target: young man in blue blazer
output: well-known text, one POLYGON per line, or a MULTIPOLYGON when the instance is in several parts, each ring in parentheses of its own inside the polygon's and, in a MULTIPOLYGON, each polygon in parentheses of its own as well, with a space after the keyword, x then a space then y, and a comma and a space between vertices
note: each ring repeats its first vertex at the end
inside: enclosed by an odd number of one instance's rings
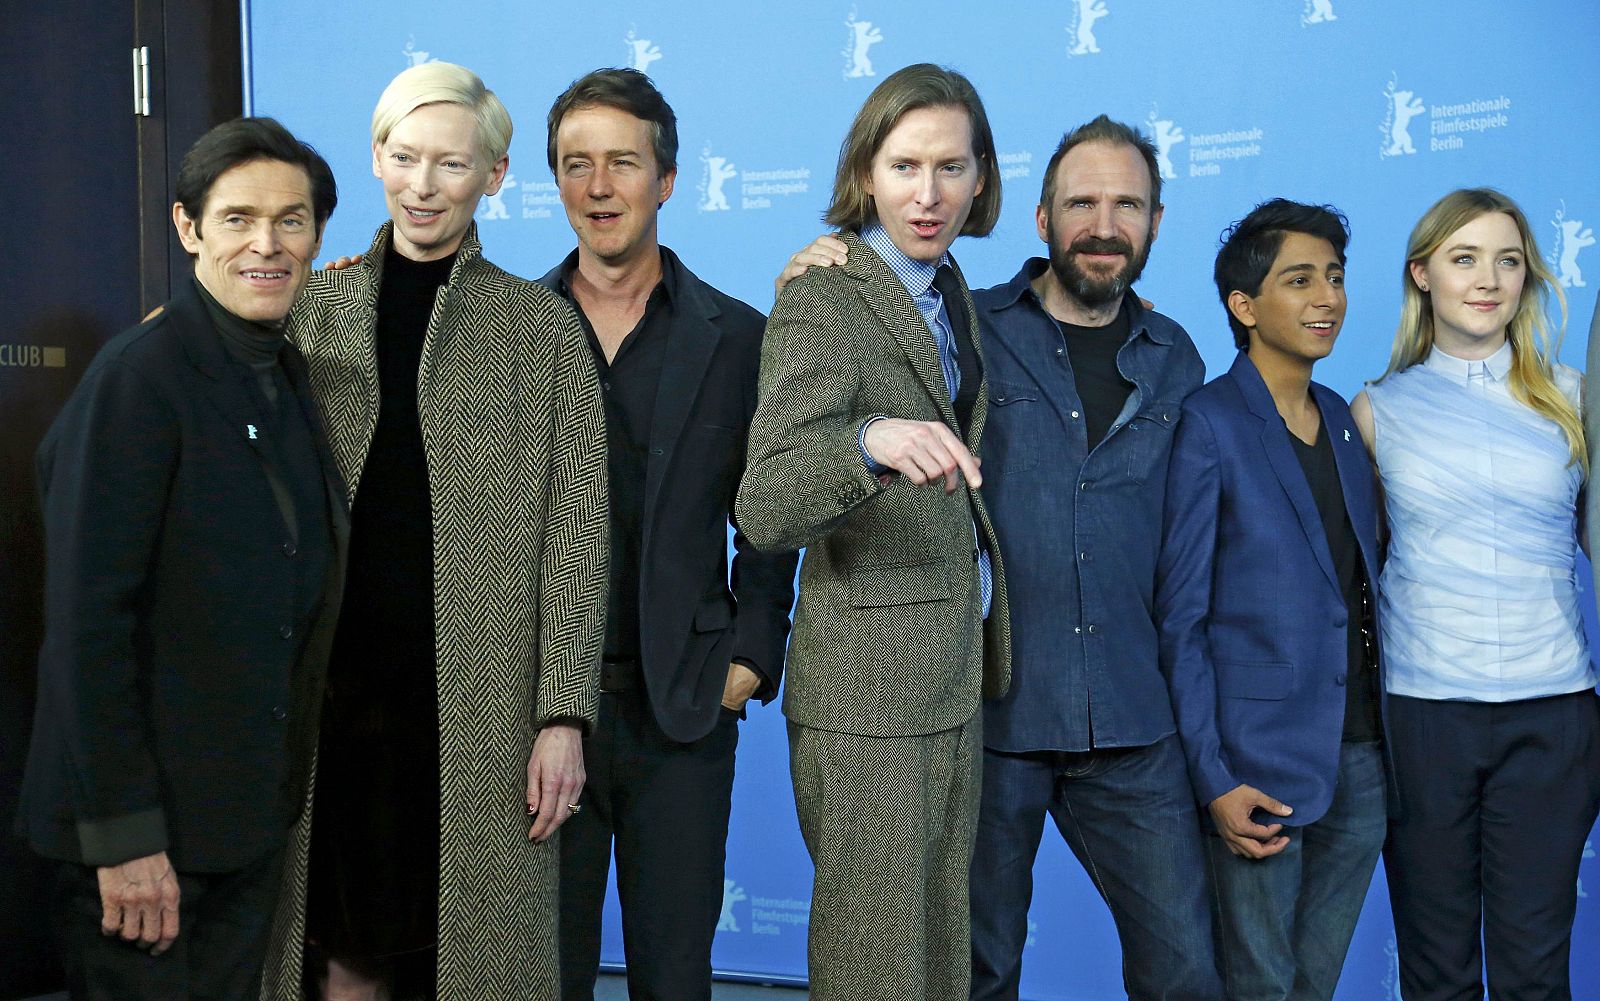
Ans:
POLYGON ((1372 468, 1343 398, 1310 380, 1314 363, 1331 352, 1345 315, 1344 269, 1348 224, 1335 210, 1277 199, 1261 205, 1225 233, 1214 275, 1240 354, 1228 372, 1200 388, 1184 405, 1171 456, 1157 592, 1161 655, 1193 784, 1212 821, 1208 846, 1219 904, 1219 957, 1231 1001, 1331 998, 1385 836, 1386 804, 1381 677, 1371 623, 1377 577, 1377 501, 1372 468))

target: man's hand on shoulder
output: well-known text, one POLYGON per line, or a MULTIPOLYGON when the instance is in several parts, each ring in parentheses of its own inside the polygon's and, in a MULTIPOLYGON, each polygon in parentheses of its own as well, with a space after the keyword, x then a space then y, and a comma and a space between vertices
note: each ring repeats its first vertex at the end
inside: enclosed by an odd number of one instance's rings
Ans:
POLYGON ((847 261, 847 247, 836 235, 823 234, 805 248, 793 255, 775 280, 775 295, 780 292, 789 282, 805 273, 811 267, 843 266, 847 261))
POLYGON ((937 421, 915 421, 893 418, 880 418, 868 425, 863 437, 863 446, 876 464, 896 470, 918 486, 941 481, 946 494, 954 492, 961 484, 963 476, 974 490, 982 484, 978 460, 945 424, 937 421))
POLYGON ((97 873, 102 909, 101 932, 107 936, 119 934, 126 941, 136 941, 153 955, 159 955, 168 949, 179 933, 180 891, 176 876, 164 851, 113 866, 99 867, 97 873))
POLYGON ((364 254, 358 254, 342 256, 336 259, 326 262, 323 266, 322 270, 342 270, 357 265, 364 259, 364 254))

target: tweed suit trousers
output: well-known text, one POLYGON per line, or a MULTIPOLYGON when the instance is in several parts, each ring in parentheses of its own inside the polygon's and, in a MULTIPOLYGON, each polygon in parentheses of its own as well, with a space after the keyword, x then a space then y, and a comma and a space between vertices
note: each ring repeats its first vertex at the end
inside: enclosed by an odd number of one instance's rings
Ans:
POLYGON ((970 976, 967 874, 974 844, 981 778, 981 713, 959 727, 925 735, 879 737, 829 732, 789 723, 791 771, 801 832, 816 868, 809 931, 810 997, 815 1001, 966 1001, 970 976))

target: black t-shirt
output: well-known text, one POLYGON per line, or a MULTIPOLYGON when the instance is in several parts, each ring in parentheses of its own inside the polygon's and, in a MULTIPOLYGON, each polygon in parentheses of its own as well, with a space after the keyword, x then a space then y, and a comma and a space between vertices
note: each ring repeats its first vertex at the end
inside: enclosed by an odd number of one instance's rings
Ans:
POLYGON ((1134 384, 1123 377, 1117 364, 1117 354, 1130 335, 1132 320, 1125 300, 1112 323, 1098 327, 1082 326, 1057 320, 1067 350, 1073 377, 1084 413, 1088 450, 1092 451, 1106 435, 1120 413, 1134 384))
POLYGON ((1347 611, 1347 635, 1346 708, 1342 739, 1346 741, 1375 741, 1381 736, 1378 708, 1377 678, 1364 631, 1366 576, 1357 540, 1346 509, 1332 445, 1323 427, 1319 429, 1315 443, 1309 446, 1291 432, 1289 436, 1317 507, 1347 611))

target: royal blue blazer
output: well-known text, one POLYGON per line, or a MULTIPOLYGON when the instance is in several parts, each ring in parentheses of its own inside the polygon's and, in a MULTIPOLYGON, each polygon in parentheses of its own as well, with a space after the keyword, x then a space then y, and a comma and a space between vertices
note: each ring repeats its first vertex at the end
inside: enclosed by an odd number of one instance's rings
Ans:
MULTIPOLYGON (((1336 784, 1346 703, 1347 613, 1321 519, 1287 430, 1255 365, 1241 351, 1230 370, 1189 396, 1182 409, 1169 467, 1156 591, 1161 658, 1196 796, 1203 806, 1241 784, 1251 785, 1295 809, 1285 822, 1299 827, 1325 815, 1336 784)), ((1343 495, 1376 606, 1380 556, 1377 543, 1377 497, 1372 465, 1343 398, 1315 382, 1309 386, 1332 444, 1343 495)))

